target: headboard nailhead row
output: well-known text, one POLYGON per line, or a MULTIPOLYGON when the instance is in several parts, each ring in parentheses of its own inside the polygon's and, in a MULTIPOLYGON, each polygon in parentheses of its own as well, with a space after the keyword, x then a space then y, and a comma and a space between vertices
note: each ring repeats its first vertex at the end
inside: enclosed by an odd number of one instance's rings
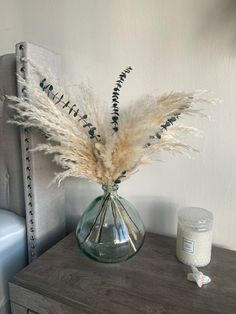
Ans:
MULTIPOLYGON (((24 159, 25 159, 23 164, 25 168, 24 172, 25 176, 25 190, 26 188, 25 195, 26 213, 27 229, 28 245, 29 257, 29 263, 36 257, 36 247, 35 238, 34 221, 33 198, 32 190, 31 159, 31 154, 30 150, 31 146, 30 129, 25 128, 22 133, 23 140, 22 146, 24 159)), ((17 48, 17 56, 18 60, 17 65, 17 72, 22 78, 27 79, 27 65, 25 57, 25 48, 23 44, 19 44, 17 48)), ((18 88, 18 97, 26 97, 27 93, 26 87, 21 87, 23 88, 18 88)))

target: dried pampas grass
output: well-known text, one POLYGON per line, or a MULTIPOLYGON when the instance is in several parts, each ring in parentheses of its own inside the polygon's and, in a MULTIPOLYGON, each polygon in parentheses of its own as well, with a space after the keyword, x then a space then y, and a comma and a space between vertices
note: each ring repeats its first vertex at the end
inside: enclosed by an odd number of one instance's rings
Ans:
MULTIPOLYGON (((43 78, 38 86, 33 82, 26 82, 19 77, 20 83, 26 87, 30 98, 7 97, 11 100, 11 106, 16 112, 11 122, 26 127, 33 127, 41 130, 47 135, 48 143, 38 145, 34 150, 54 155, 53 160, 65 170, 55 175, 55 180, 59 183, 68 176, 83 177, 101 184, 111 185, 115 183, 119 183, 135 172, 140 165, 155 161, 159 152, 166 151, 186 153, 195 149, 180 141, 182 135, 199 133, 196 129, 184 126, 179 123, 181 115, 204 116, 200 109, 196 109, 194 105, 214 103, 215 99, 210 99, 205 91, 189 92, 170 92, 158 97, 148 95, 133 102, 121 111, 119 105, 119 92, 127 76, 133 68, 129 67, 120 74, 113 91, 111 116, 106 105, 102 106, 91 87, 79 84, 77 92, 78 96, 76 103, 71 102, 72 96, 60 91, 60 88, 56 82, 43 78)), ((34 70, 40 72, 38 68, 34 66, 34 70)))

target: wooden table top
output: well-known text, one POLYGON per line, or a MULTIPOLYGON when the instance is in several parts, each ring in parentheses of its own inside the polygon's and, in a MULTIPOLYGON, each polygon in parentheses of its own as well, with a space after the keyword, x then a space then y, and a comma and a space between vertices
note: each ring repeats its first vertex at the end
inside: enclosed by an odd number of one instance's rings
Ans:
POLYGON ((186 278, 190 268, 178 262, 175 256, 175 239, 150 233, 147 233, 144 246, 136 256, 125 262, 118 264, 104 264, 93 261, 84 255, 79 249, 76 243, 75 235, 73 232, 16 275, 12 282, 13 286, 17 286, 44 296, 74 309, 74 312, 66 311, 60 313, 70 313, 135 314, 139 313, 146 314, 203 314, 215 314, 236 314, 236 251, 213 247, 212 262, 206 267, 202 268, 203 272, 212 278, 212 283, 204 286, 200 289, 195 283, 189 282, 186 278))

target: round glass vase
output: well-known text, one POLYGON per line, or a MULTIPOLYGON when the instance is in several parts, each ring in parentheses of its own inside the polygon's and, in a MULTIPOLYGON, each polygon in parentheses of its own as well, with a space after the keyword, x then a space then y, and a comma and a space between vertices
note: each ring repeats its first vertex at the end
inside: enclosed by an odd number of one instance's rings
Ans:
POLYGON ((128 259, 137 253, 143 244, 145 236, 145 229, 142 221, 137 211, 133 205, 117 194, 118 185, 109 186, 103 185, 104 194, 96 198, 88 207, 83 214, 76 229, 76 236, 78 245, 85 254, 96 261, 107 263, 114 263, 123 261, 128 259))

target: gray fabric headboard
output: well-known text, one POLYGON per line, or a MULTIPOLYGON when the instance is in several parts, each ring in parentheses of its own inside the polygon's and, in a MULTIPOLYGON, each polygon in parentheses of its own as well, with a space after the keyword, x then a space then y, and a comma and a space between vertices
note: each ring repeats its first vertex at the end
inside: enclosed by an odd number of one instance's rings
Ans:
MULTIPOLYGON (((37 143, 45 141, 44 137, 37 131, 7 125, 7 128, 12 128, 14 134, 11 147, 6 146, 9 139, 9 132, 4 132, 4 136, 1 135, 0 149, 5 151, 3 157, 1 153, 0 161, 1 173, 8 173, 9 169, 13 169, 14 176, 10 173, 9 188, 6 183, 3 190, 0 186, 0 206, 13 211, 26 217, 28 243, 29 261, 30 261, 41 254, 52 245, 65 236, 66 229, 65 222, 65 195, 63 186, 59 188, 55 185, 48 186, 58 169, 55 164, 51 161, 52 157, 43 155, 43 153, 33 153, 29 150, 37 145, 37 143)), ((5 63, 4 59, 9 58, 10 65, 4 72, 9 70, 10 74, 5 74, 10 77, 5 90, 5 85, 4 76, 1 75, 0 84, 1 94, 17 94, 21 96, 27 95, 27 90, 22 87, 15 79, 16 73, 28 80, 34 79, 39 82, 40 79, 30 65, 26 60, 30 60, 32 63, 48 70, 58 77, 60 69, 60 56, 45 49, 30 43, 23 42, 16 45, 16 55, 2 57, 2 67, 5 68, 5 63)), ((2 125, 4 130, 6 124, 5 120, 2 125)), ((6 101, 0 105, 6 107, 6 101)), ((3 175, 1 179, 5 182, 3 175)))
POLYGON ((0 57, 0 208, 10 210, 22 216, 25 216, 24 189, 23 183, 21 154, 20 135, 19 129, 14 125, 7 123, 7 121, 11 114, 7 105, 7 101, 4 99, 4 95, 10 94, 11 95, 16 95, 17 91, 16 80, 16 59, 15 54, 9 54, 0 57))

